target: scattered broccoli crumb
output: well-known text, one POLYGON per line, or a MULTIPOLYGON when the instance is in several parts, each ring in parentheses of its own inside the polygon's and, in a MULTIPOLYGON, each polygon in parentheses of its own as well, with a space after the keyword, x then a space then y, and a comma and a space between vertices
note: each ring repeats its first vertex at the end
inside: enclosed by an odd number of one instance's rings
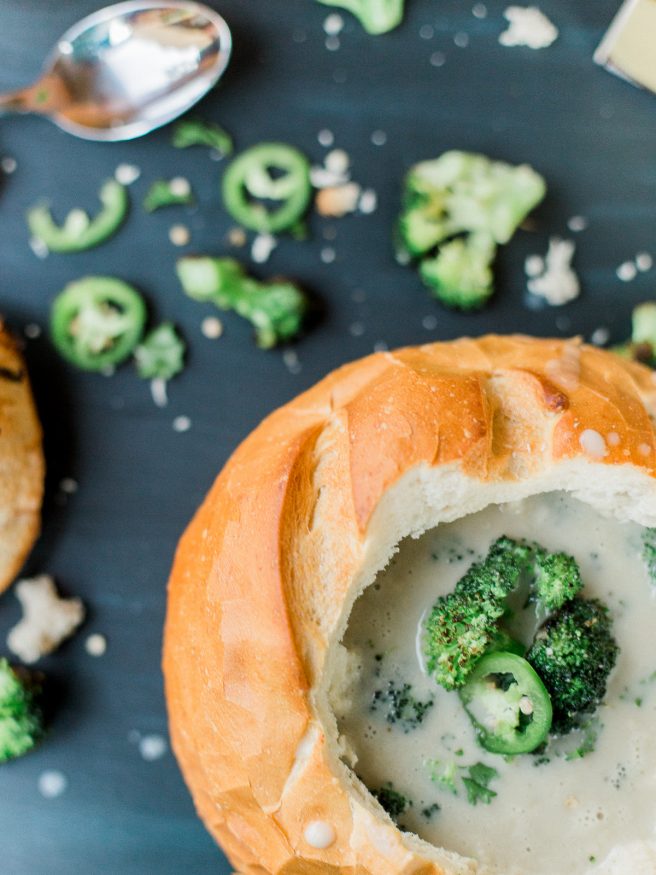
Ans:
POLYGON ((425 807, 421 810, 421 814, 423 818, 429 821, 441 810, 441 806, 437 803, 433 803, 430 805, 425 807))
POLYGON ((231 310, 250 321, 254 327, 258 346, 267 349, 296 337, 300 332, 309 307, 308 298, 297 285, 290 281, 282 279, 265 282, 260 282, 248 276, 240 263, 233 259, 204 256, 187 256, 178 260, 177 273, 185 293, 193 299, 212 303, 222 310, 231 310))
POLYGON ((391 679, 384 688, 376 690, 373 695, 370 710, 375 712, 382 708, 384 712, 386 721, 391 724, 398 724, 404 733, 408 733, 420 726, 429 710, 433 707, 435 701, 431 698, 424 701, 419 700, 412 694, 412 687, 409 683, 397 684, 391 679))
POLYGON ((42 716, 36 702, 39 689, 10 666, 6 659, 0 659, 0 764, 23 755, 31 750, 43 736, 42 716))
POLYGON ((582 735, 582 739, 575 749, 568 752, 565 757, 565 761, 572 761, 580 759, 593 752, 594 752, 602 726, 598 720, 593 719, 579 728, 582 735))
POLYGON ((374 796, 389 815, 394 820, 398 819, 407 809, 413 805, 412 801, 406 796, 394 789, 393 782, 388 782, 379 789, 372 792, 374 796))
POLYGON ((189 205, 194 203, 194 197, 190 186, 187 180, 182 178, 175 178, 170 180, 160 179, 153 182, 149 188, 143 202, 144 209, 148 212, 153 212, 164 207, 179 205, 189 205))
POLYGON ((493 798, 497 796, 496 792, 490 789, 489 785, 493 779, 498 776, 497 770, 480 762, 468 768, 468 777, 463 777, 463 782, 466 788, 468 801, 473 805, 480 803, 489 804, 493 798))
POLYGON ((170 322, 165 322, 148 333, 144 339, 137 347, 134 353, 138 375, 144 379, 158 379, 169 380, 183 370, 186 345, 170 322))
POLYGON ((642 554, 651 582, 656 585, 656 528, 645 528, 642 534, 643 545, 642 554))
POLYGON ((233 153, 233 139, 222 127, 215 123, 206 122, 199 119, 184 119, 175 125, 173 132, 172 145, 177 148, 185 148, 198 145, 208 147, 222 156, 227 156, 233 153))

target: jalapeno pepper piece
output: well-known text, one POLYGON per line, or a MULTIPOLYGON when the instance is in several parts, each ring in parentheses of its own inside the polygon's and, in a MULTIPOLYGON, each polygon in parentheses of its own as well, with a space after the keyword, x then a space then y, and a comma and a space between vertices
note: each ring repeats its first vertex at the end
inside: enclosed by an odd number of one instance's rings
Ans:
POLYGON ((51 313, 51 333, 54 344, 63 357, 83 370, 96 371, 120 363, 129 357, 141 339, 146 319, 146 305, 140 294, 126 283, 113 277, 90 276, 69 284, 54 300, 51 313))
POLYGON ((460 696, 466 710, 476 729, 481 746, 491 753, 513 755, 532 752, 546 740, 552 721, 552 704, 548 693, 540 678, 527 661, 512 652, 491 652, 482 657, 475 667, 467 683, 460 691, 460 696))
POLYGON ((78 252, 92 248, 102 243, 115 233, 126 217, 128 208, 128 197, 126 188, 114 179, 109 179, 102 186, 98 194, 103 208, 92 219, 83 210, 75 209, 70 212, 61 227, 55 222, 47 204, 39 204, 31 208, 27 214, 27 221, 31 234, 45 245, 48 250, 59 253, 69 253, 78 252))
POLYGON ((305 156, 295 148, 282 143, 262 143, 245 151, 230 164, 225 173, 222 186, 224 202, 227 210, 235 220, 245 227, 259 232, 276 233, 289 230, 296 225, 308 208, 311 197, 310 166, 305 156), (274 202, 272 207, 260 201, 274 202))

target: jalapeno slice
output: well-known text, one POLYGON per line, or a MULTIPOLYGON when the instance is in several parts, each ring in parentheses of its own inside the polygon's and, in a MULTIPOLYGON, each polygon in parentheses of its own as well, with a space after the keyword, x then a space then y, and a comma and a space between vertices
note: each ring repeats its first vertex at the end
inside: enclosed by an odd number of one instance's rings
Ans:
POLYGON ((53 342, 60 353, 70 362, 83 370, 96 371, 118 364, 128 358, 141 339, 146 319, 146 305, 140 294, 129 285, 113 277, 89 276, 70 284, 54 299, 51 315, 51 331, 53 342))
POLYGON ((508 652, 492 652, 482 657, 475 667, 467 683, 460 691, 460 696, 465 708, 477 731, 481 747, 492 753, 510 755, 528 753, 536 749, 546 740, 552 721, 552 705, 548 692, 537 674, 526 660, 516 654, 508 652))
POLYGON ((310 165, 304 155, 289 145, 278 143, 262 143, 247 150, 237 157, 228 167, 223 178, 222 190, 226 208, 234 219, 246 228, 260 232, 273 233, 287 231, 297 224, 309 206, 311 196, 310 165))
POLYGON ((45 245, 48 250, 59 253, 71 253, 90 249, 100 244, 114 234, 126 217, 128 208, 128 197, 126 188, 114 179, 109 179, 102 186, 99 192, 99 198, 103 208, 91 219, 84 210, 78 209, 71 210, 61 227, 54 220, 47 204, 39 204, 31 208, 27 214, 27 221, 31 234, 45 245))

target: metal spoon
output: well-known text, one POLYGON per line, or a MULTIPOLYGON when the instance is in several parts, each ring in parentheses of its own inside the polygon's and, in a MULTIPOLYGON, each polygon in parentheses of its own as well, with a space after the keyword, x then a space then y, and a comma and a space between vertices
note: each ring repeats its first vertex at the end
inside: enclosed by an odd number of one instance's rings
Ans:
POLYGON ((103 141, 118 141, 139 137, 179 116, 194 104, 215 84, 226 68, 231 54, 231 33, 224 19, 209 8, 195 2, 160 0, 130 0, 103 9, 83 19, 64 34, 48 58, 41 79, 32 86, 0 97, 0 112, 37 113, 48 117, 63 130, 82 138, 103 141))

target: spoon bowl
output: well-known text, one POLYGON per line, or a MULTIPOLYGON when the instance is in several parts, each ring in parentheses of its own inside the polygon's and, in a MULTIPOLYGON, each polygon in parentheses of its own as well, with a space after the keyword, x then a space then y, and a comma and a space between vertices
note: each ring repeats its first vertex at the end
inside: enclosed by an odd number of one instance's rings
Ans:
POLYGON ((104 8, 81 20, 62 36, 48 58, 41 79, 32 86, 0 97, 0 112, 34 112, 47 116, 63 130, 82 138, 103 141, 116 141, 137 138, 173 120, 194 105, 218 80, 226 69, 231 53, 231 33, 223 17, 204 5, 183 0, 129 0, 104 8))

